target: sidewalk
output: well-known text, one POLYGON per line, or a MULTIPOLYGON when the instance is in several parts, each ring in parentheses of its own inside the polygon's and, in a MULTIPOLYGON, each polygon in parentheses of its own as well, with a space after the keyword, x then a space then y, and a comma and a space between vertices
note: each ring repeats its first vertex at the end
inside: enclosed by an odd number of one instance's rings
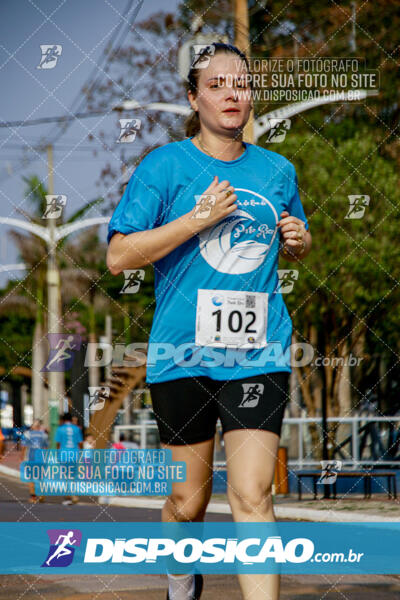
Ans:
POLYGON ((18 474, 19 479, 19 469, 21 461, 22 451, 16 449, 16 445, 11 443, 12 442, 7 442, 7 446, 5 447, 3 456, 0 459, 0 472, 13 476, 16 476, 16 471, 18 474))
MULTIPOLYGON (((400 522, 400 500, 389 500, 386 496, 381 498, 366 500, 361 496, 348 499, 325 500, 321 499, 315 501, 306 497, 300 502, 293 496, 277 496, 274 500, 275 514, 277 519, 326 522, 400 522)), ((99 497, 99 503, 111 506, 150 508, 159 509, 164 505, 165 497, 99 497)), ((207 513, 231 514, 231 509, 224 495, 214 494, 207 508, 207 513)))
MULTIPOLYGON (((386 494, 374 494, 371 499, 364 499, 362 495, 353 495, 342 498, 338 496, 336 500, 320 498, 314 501, 312 494, 303 494, 303 500, 298 501, 296 494, 290 495, 277 495, 274 500, 276 519, 282 519, 331 522, 380 522, 385 521, 400 522, 400 498, 394 499, 388 499, 386 494)), ((161 509, 165 501, 165 497, 131 497, 99 497, 99 503, 112 506, 147 508, 161 509)), ((19 481, 20 452, 9 448, 0 462, 0 472, 19 481)), ((213 494, 206 512, 218 514, 230 514, 231 510, 225 494, 213 494)))

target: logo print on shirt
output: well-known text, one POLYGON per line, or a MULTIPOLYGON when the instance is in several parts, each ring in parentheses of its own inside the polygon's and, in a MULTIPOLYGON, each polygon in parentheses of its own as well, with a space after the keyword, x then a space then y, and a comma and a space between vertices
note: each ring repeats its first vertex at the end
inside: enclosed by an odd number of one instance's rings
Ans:
POLYGON ((270 229, 268 225, 263 223, 257 227, 253 225, 258 222, 251 214, 240 208, 222 221, 203 231, 199 234, 200 253, 209 265, 216 270, 223 273, 236 274, 248 273, 258 268, 264 261, 269 252, 277 232, 278 215, 272 203, 259 194, 247 189, 235 188, 235 193, 241 192, 245 194, 238 194, 237 204, 246 206, 254 204, 262 205, 266 220, 274 223, 274 229, 270 229), (243 239, 243 234, 233 234, 241 229, 245 231, 252 227, 255 239, 243 239), (248 194, 252 197, 250 202, 246 198, 243 203, 243 195, 248 194), (243 227, 247 221, 251 227, 243 227), (255 197, 262 200, 255 200, 255 197))
POLYGON ((243 407, 247 408, 256 407, 258 404, 262 394, 264 390, 264 384, 258 383, 254 384, 244 383, 242 385, 244 394, 239 407, 243 407))
POLYGON ((221 306, 223 304, 223 300, 222 296, 217 295, 212 298, 212 303, 216 306, 221 306))

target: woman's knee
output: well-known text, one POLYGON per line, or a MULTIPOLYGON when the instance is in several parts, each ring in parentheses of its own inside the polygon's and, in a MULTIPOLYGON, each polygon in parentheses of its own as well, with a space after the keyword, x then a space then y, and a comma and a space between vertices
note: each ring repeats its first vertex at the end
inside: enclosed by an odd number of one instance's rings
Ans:
POLYGON ((212 492, 208 489, 199 491, 194 490, 181 492, 173 492, 168 499, 174 513, 175 518, 180 521, 192 521, 201 520, 204 516, 212 492))
POLYGON ((265 512, 271 511, 273 507, 272 500, 272 489, 270 486, 248 482, 241 485, 234 486, 228 484, 227 496, 232 509, 237 509, 244 513, 256 513, 265 514, 265 512))

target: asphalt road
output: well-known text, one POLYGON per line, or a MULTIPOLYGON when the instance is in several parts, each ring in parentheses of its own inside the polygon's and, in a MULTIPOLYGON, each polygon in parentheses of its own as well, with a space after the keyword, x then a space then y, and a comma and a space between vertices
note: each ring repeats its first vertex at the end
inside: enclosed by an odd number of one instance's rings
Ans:
MULTIPOLYGON (((28 575, 0 575, 0 600, 166 600, 166 577, 162 575, 100 575, 82 576, 65 574, 65 576, 55 575, 32 576, 28 575)), ((16 522, 49 521, 67 522, 71 521, 120 522, 128 521, 149 522, 160 520, 160 510, 117 507, 97 504, 95 500, 89 498, 74 506, 61 506, 62 498, 48 498, 44 504, 31 505, 27 501, 29 495, 27 485, 0 474, 0 520, 16 522)), ((293 576, 283 575, 281 582, 281 600, 400 600, 400 576, 364 575, 299 575, 293 576)), ((238 579, 234 576, 206 575, 202 600, 242 600, 238 579)), ((208 513, 206 521, 232 521, 230 515, 208 513)))

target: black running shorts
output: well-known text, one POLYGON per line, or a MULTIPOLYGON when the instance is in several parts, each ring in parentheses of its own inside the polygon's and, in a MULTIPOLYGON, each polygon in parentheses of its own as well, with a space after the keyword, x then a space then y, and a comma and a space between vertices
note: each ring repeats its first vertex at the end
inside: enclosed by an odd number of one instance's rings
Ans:
POLYGON ((152 399, 153 409, 159 430, 161 443, 175 445, 191 444, 208 440, 214 437, 218 416, 221 421, 223 433, 238 429, 258 429, 271 431, 280 436, 284 411, 288 398, 288 388, 289 372, 275 372, 235 380, 217 381, 204 376, 190 377, 163 382, 149 384, 152 399))

